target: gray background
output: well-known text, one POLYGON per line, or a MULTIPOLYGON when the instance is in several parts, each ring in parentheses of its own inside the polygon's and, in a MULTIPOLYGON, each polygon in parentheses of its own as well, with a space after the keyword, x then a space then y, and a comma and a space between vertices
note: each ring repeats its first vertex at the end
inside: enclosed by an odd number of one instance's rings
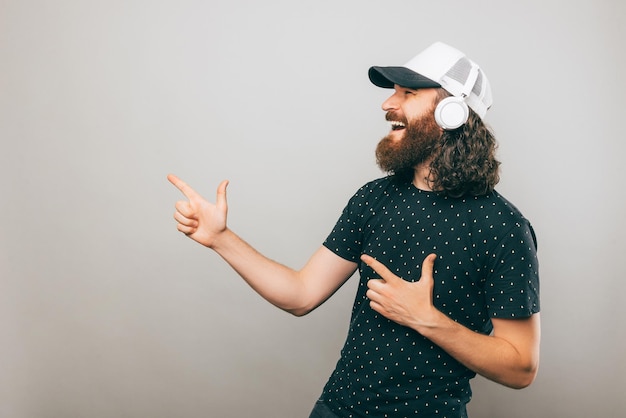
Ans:
POLYGON ((306 417, 334 365, 346 332, 356 280, 352 279, 331 300, 306 318, 293 318, 258 298, 216 255, 178 234, 171 216, 180 194, 164 178, 175 172, 212 201, 218 181, 229 178, 230 226, 266 255, 299 268, 326 237, 350 195, 366 181, 381 176, 374 163, 373 148, 387 129, 380 106, 388 92, 372 87, 366 76, 368 66, 402 64, 436 39, 451 43, 481 64, 493 84, 495 103, 487 119, 499 139, 503 178, 498 188, 532 220, 538 234, 542 278, 543 332, 541 370, 533 387, 516 392, 477 377, 470 411, 474 417, 618 417, 626 411, 626 340, 624 326, 624 154, 626 5, 622 0, 566 1, 380 1, 92 0, 0 0, 0 416, 13 418, 72 417, 306 417))

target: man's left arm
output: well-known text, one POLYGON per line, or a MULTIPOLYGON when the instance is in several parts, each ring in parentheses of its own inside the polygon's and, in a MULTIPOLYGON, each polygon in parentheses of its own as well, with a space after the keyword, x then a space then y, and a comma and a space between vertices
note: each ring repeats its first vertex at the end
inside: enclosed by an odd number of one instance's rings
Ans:
POLYGON ((379 274, 382 279, 373 279, 368 282, 368 296, 372 309, 389 319, 413 329, 439 346, 461 363, 473 371, 489 379, 509 387, 520 389, 530 385, 536 376, 539 363, 540 321, 538 312, 527 318, 517 319, 492 319, 493 331, 491 335, 480 334, 456 322, 437 309, 433 304, 433 269, 436 256, 432 253, 423 262, 421 279, 416 282, 408 282, 400 278, 390 271, 381 263, 369 256, 363 255, 362 260, 379 274))

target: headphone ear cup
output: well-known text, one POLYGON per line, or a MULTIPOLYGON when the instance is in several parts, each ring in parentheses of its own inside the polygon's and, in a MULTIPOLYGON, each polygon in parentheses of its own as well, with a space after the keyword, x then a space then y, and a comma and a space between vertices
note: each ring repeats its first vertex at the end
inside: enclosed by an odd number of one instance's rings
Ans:
POLYGON ((456 129, 466 123, 469 116, 469 110, 467 105, 462 98, 452 96, 444 99, 439 102, 435 110, 435 120, 440 127, 446 130, 456 129))

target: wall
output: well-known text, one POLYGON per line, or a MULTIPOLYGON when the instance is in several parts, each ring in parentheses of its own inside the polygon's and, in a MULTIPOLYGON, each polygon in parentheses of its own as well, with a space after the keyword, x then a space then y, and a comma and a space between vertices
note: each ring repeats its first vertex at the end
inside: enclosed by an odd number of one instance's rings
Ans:
POLYGON ((616 417, 626 412, 626 340, 623 315, 625 170, 622 164, 626 57, 623 1, 534 0, 511 3, 492 1, 318 1, 305 4, 283 0, 78 1, 4 0, 0 2, 0 354, 0 417, 305 417, 333 367, 345 336, 356 280, 352 280, 321 308, 305 318, 293 318, 259 299, 216 255, 178 234, 171 216, 180 194, 164 178, 173 171, 212 200, 219 181, 229 178, 230 226, 268 256, 299 268, 326 237, 350 195, 363 183, 381 175, 374 163, 373 148, 387 129, 380 106, 387 93, 370 85, 366 73, 370 65, 402 64, 433 41, 443 40, 465 51, 485 69, 493 85, 495 103, 487 119, 499 139, 503 173, 499 190, 531 219, 539 237, 542 283, 542 365, 534 386, 515 392, 477 377, 471 409, 473 417, 616 417))

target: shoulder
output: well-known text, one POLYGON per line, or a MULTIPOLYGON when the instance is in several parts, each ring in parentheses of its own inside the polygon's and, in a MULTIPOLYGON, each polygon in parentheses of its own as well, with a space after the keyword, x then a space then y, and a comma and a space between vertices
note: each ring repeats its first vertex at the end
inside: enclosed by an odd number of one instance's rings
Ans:
POLYGON ((407 189, 410 185, 398 181, 391 176, 384 177, 373 180, 365 184, 359 188, 355 195, 363 197, 385 195, 391 195, 401 193, 407 189))
POLYGON ((358 191, 362 191, 373 192, 377 190, 385 190, 391 186, 393 182, 390 176, 379 178, 368 182, 360 187, 358 191))
POLYGON ((402 194, 402 190, 403 185, 398 183, 388 176, 370 181, 359 188, 352 196, 344 209, 344 214, 347 213, 354 215, 365 216, 366 213, 373 213, 382 206, 386 205, 389 201, 402 194))
POLYGON ((518 238, 525 242, 532 242, 536 249, 537 243, 537 239, 531 223, 514 204, 499 193, 499 192, 495 191, 483 196, 477 197, 474 202, 478 207, 485 221, 493 228, 508 236, 518 238))
POLYGON ((470 196, 459 198, 463 203, 472 209, 488 215, 491 214, 501 217, 506 217, 512 220, 517 220, 524 223, 528 223, 528 221, 517 207, 498 192, 495 190, 485 195, 477 196, 470 196))
POLYGON ((383 177, 368 182, 359 188, 353 195, 351 199, 352 202, 357 201, 369 201, 373 199, 377 199, 383 195, 389 194, 390 189, 394 189, 394 183, 390 177, 383 177))
POLYGON ((492 200, 495 202, 495 206, 499 208, 504 211, 506 211, 512 216, 518 217, 522 219, 527 220, 522 213, 513 203, 508 200, 498 192, 494 190, 490 195, 492 196, 492 200))

